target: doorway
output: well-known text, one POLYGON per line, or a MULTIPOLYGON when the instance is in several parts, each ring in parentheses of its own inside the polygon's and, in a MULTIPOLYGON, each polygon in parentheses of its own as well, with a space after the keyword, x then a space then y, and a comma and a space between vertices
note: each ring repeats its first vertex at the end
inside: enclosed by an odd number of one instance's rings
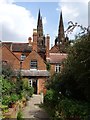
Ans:
POLYGON ((29 79, 29 82, 30 86, 34 88, 34 94, 37 94, 37 80, 35 79, 29 79))

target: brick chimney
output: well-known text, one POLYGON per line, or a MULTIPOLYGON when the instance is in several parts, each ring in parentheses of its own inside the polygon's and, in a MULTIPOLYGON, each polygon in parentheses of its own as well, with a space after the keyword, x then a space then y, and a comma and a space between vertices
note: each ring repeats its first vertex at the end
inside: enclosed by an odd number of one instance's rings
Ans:
POLYGON ((50 41, 50 38, 49 34, 47 34, 46 39, 46 60, 49 61, 49 56, 50 58, 49 53, 49 47, 50 43, 49 45, 50 41))
POLYGON ((28 39, 28 43, 31 44, 32 38, 30 36, 28 39))
POLYGON ((33 29, 33 51, 34 49, 37 53, 37 29, 33 29))

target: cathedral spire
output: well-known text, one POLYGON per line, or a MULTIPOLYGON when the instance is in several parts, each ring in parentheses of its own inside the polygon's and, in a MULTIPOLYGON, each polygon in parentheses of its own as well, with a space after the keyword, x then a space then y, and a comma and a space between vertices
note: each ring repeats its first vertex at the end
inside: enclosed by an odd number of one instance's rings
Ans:
POLYGON ((39 11, 38 16, 37 27, 37 31, 38 37, 44 36, 43 35, 43 30, 42 17, 40 12, 40 8, 39 11))
POLYGON ((63 19, 62 15, 62 11, 61 10, 60 17, 59 25, 58 34, 58 42, 60 45, 60 42, 64 42, 65 37, 64 30, 63 19))
POLYGON ((39 8, 38 19, 38 23, 37 23, 38 25, 41 17, 40 13, 40 9, 39 8))

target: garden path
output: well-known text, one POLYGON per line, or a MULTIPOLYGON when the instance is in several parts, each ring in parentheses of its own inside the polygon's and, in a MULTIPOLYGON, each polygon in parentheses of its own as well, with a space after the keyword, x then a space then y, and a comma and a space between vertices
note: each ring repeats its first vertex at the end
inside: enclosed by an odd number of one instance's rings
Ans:
POLYGON ((43 100, 42 95, 35 95, 35 93, 32 97, 31 99, 30 97, 30 99, 27 104, 27 105, 23 110, 23 118, 29 118, 31 120, 49 120, 49 117, 47 113, 44 109, 40 108, 39 105, 43 102, 42 98, 43 100))

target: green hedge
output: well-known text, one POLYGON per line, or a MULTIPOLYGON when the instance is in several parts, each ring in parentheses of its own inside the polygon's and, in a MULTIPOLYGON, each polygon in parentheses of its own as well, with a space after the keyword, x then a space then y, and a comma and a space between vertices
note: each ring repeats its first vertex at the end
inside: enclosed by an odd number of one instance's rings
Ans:
POLYGON ((60 97, 60 99, 56 99, 55 95, 55 91, 51 89, 49 90, 47 90, 47 92, 45 96, 44 97, 44 102, 45 108, 48 112, 50 115, 52 119, 50 120, 88 120, 89 115, 89 111, 88 113, 90 107, 89 107, 88 103, 87 103, 83 101, 78 101, 74 99, 73 100, 69 98, 63 97, 65 96, 60 97))
POLYGON ((57 105, 57 110, 59 114, 59 117, 64 118, 79 118, 81 120, 87 120, 88 116, 88 104, 83 102, 71 100, 67 98, 60 100, 58 107, 57 105))

